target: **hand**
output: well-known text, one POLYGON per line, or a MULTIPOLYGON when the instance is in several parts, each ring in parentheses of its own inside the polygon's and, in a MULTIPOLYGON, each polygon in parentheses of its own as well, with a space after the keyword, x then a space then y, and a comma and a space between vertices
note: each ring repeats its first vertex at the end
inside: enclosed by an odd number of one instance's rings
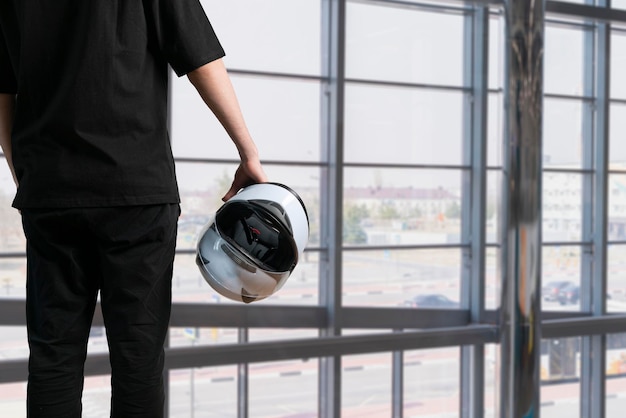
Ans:
POLYGON ((230 188, 226 194, 222 197, 222 201, 226 201, 233 197, 239 190, 251 184, 267 182, 267 177, 263 170, 260 161, 258 160, 249 160, 241 163, 235 173, 233 181, 230 188))

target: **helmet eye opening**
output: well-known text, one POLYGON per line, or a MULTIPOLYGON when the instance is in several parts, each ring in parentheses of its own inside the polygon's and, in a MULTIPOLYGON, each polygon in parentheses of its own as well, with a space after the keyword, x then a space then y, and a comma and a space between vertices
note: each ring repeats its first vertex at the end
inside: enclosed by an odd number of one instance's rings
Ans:
POLYGON ((268 211, 261 205, 250 202, 233 202, 223 206, 216 215, 216 226, 222 238, 235 248, 240 251, 260 268, 272 272, 280 272, 291 271, 297 262, 297 249, 290 230, 286 228, 285 223, 275 218, 275 210, 268 211))

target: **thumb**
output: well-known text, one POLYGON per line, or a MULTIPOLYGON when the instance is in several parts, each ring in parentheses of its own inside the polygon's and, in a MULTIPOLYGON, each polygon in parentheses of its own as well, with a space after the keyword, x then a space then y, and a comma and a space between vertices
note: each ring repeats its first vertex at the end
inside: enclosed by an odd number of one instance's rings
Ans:
POLYGON ((239 188, 234 185, 236 184, 232 184, 230 188, 222 198, 222 201, 225 202, 234 196, 238 192, 239 188))

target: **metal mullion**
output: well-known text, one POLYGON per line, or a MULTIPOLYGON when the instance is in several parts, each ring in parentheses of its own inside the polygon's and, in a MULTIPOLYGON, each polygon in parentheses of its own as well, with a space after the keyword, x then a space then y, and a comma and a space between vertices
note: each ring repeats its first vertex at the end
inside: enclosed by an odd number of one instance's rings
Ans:
POLYGON ((593 174, 596 172, 592 169, 585 169, 587 168, 575 169, 560 168, 552 167, 545 167, 542 171, 546 173, 567 174, 593 174))
MULTIPOLYGON (((237 418, 248 418, 249 414, 249 367, 247 362, 242 362, 237 365, 237 418)), ((249 332, 248 328, 238 328, 238 344, 243 345, 249 343, 249 332)))
MULTIPOLYGON (((555 14, 571 17, 578 17, 583 19, 608 22, 626 22, 626 10, 611 9, 610 7, 599 7, 590 5, 576 4, 568 2, 548 0, 545 7, 546 13, 555 14)), ((598 0, 601 5, 606 4, 607 0, 598 0)))
MULTIPOLYGON (((611 98, 610 100, 610 104, 618 105, 622 105, 622 106, 626 105, 626 99, 615 98, 611 98)), ((612 27, 612 33, 614 33, 614 29, 612 27)))
MULTIPOLYGON (((464 74, 464 85, 471 87, 471 92, 467 96, 464 109, 464 164, 470 165, 470 171, 463 172, 462 193, 462 219, 461 242, 470 244, 463 250, 461 290, 462 307, 470 310, 470 323, 483 323, 484 317, 485 242, 486 191, 487 105, 489 28, 489 10, 485 7, 476 7, 473 13, 465 17, 464 74)), ((484 416, 484 344, 461 346, 460 414, 461 418, 475 418, 484 416)))
POLYGON ((306 81, 322 81, 322 76, 318 75, 304 74, 290 73, 270 72, 266 71, 246 70, 229 68, 227 72, 231 75, 241 76, 262 77, 270 78, 291 79, 306 81))
POLYGON ((364 162, 365 163, 357 162, 345 162, 343 167, 350 168, 379 168, 402 169, 417 169, 440 170, 468 170, 471 168, 470 165, 455 165, 433 164, 402 164, 386 163, 364 162))
MULTIPOLYGON (((593 260, 594 228, 594 204, 593 200, 595 169, 594 148, 595 113, 596 105, 595 101, 596 87, 596 36, 595 31, 585 31, 584 35, 583 68, 584 77, 583 82, 584 96, 593 96, 594 102, 583 102, 582 126, 583 164, 583 169, 591 169, 593 173, 583 176, 582 195, 582 223, 581 228, 583 241, 591 241, 589 246, 583 247, 580 270, 581 284, 581 311, 586 312, 591 312, 591 293, 597 278, 594 277, 593 260)), ((580 417, 593 416, 592 394, 594 359, 592 359, 592 350, 588 338, 582 337, 581 351, 580 404, 580 417)))
MULTIPOLYGON (((429 11, 443 13, 454 13, 456 14, 468 12, 468 7, 450 5, 450 6, 427 3, 412 2, 400 0, 349 0, 349 3, 354 3, 378 5, 386 7, 402 8, 408 10, 414 10, 429 11)), ((483 3, 497 3, 497 0, 473 0, 472 3, 476 2, 483 3)))
MULTIPOLYGON (((322 0, 322 71, 323 79, 321 95, 322 155, 328 165, 322 172, 320 177, 321 203, 321 242, 328 250, 320 253, 319 286, 320 302, 327 311, 327 325, 319 330, 322 337, 336 337, 341 335, 342 279, 342 247, 343 195, 344 98, 345 92, 345 58, 346 0, 322 0)), ((318 410, 320 416, 337 417, 341 415, 341 357, 336 354, 320 358, 318 383, 319 387, 318 410)))
MULTIPOLYGON (((175 157, 174 160, 177 163, 202 164, 229 164, 238 165, 241 161, 238 159, 223 159, 213 158, 191 157, 175 157)), ((282 160, 266 160, 262 160, 264 166, 274 165, 285 166, 296 166, 300 167, 304 166, 322 168, 328 165, 321 162, 310 161, 282 160)))
MULTIPOLYGON (((392 414, 392 418, 403 418, 404 392, 404 351, 392 351, 392 414)), ((403 332, 399 329, 394 332, 403 332)))
MULTIPOLYGON (((595 175, 594 179, 593 256, 591 310, 593 316, 601 317, 606 314, 607 265, 608 168, 610 70, 610 23, 599 23, 597 27, 595 62, 597 71, 595 80, 597 101, 596 110, 594 151, 595 175)), ((590 397, 582 411, 582 418, 604 416, 605 411, 606 359, 606 335, 595 335, 590 337, 583 338, 583 353, 590 354, 588 369, 589 376, 581 382, 582 390, 588 390, 584 394, 590 397)), ((610 7, 610 0, 600 0, 600 6, 610 7)))
POLYGON ((440 90, 458 92, 470 92, 470 88, 459 86, 443 85, 423 83, 406 82, 385 80, 378 80, 354 78, 348 78, 344 81, 349 84, 358 84, 375 86, 380 87, 399 88, 408 89, 406 88, 419 89, 440 90))
POLYGON ((581 96, 577 95, 562 94, 552 93, 546 93, 545 95, 544 93, 544 98, 562 100, 580 101, 587 102, 592 102, 596 99, 593 96, 586 94, 585 94, 581 96))
POLYGON ((415 244, 414 245, 408 244, 404 245, 364 246, 349 246, 347 245, 342 247, 343 251, 353 251, 357 252, 368 251, 393 250, 413 250, 436 249, 456 249, 469 248, 469 244, 415 244))

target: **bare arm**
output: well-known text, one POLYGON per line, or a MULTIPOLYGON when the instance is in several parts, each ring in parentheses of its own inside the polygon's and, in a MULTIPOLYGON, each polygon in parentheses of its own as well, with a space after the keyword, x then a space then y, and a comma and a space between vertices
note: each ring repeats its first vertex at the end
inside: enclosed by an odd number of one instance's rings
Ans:
POLYGON ((237 148, 241 161, 230 189, 222 199, 225 201, 231 198, 241 188, 252 183, 266 182, 267 178, 260 163, 257 147, 252 139, 244 120, 236 95, 222 59, 217 59, 189 73, 188 77, 203 99, 222 125, 237 148))
POLYGON ((5 156, 15 183, 17 185, 18 183, 13 165, 12 158, 11 137, 11 133, 13 122, 13 118, 15 102, 15 95, 9 94, 0 94, 0 145, 5 156))

